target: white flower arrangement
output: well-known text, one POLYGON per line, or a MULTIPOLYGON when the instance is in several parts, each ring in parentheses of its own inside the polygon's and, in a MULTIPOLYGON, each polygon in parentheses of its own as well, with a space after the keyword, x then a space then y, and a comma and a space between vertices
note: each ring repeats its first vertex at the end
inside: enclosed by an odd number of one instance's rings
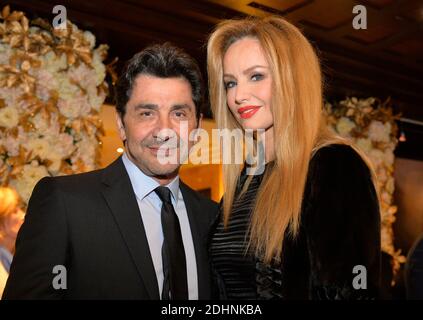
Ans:
POLYGON ((351 131, 355 126, 354 122, 349 119, 350 118, 345 117, 341 117, 337 123, 336 126, 336 130, 343 136, 349 136, 351 131))
POLYGON ((370 159, 376 174, 378 191, 380 200, 381 220, 381 242, 382 250, 392 256, 392 263, 394 276, 400 267, 400 264, 405 262, 405 257, 401 254, 401 250, 395 250, 393 243, 394 238, 392 225, 395 221, 395 214, 398 208, 393 204, 394 182, 393 174, 394 170, 394 150, 397 144, 397 127, 395 121, 397 116, 393 115, 389 99, 385 103, 381 103, 378 99, 372 97, 367 99, 359 99, 352 97, 334 104, 326 103, 325 108, 328 123, 332 129, 340 135, 351 140, 370 159))
POLYGON ((95 36, 87 31, 83 32, 68 20, 67 29, 54 29, 46 21, 39 19, 29 22, 24 13, 16 11, 12 12, 7 5, 2 10, 0 16, 0 184, 13 186, 26 204, 35 185, 42 177, 77 173, 92 170, 98 167, 99 161, 100 137, 104 132, 98 114, 107 94, 107 85, 105 81, 106 67, 103 62, 107 53, 107 45, 101 45, 95 48, 95 36))

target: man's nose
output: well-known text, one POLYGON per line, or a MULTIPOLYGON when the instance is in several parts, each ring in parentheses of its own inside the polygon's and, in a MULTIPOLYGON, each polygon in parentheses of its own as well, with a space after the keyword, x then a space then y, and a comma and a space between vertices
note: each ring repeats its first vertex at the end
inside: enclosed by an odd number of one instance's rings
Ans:
POLYGON ((166 141, 170 139, 173 135, 171 124, 169 117, 165 115, 160 115, 158 119, 156 127, 153 134, 154 138, 157 138, 163 141, 166 141))

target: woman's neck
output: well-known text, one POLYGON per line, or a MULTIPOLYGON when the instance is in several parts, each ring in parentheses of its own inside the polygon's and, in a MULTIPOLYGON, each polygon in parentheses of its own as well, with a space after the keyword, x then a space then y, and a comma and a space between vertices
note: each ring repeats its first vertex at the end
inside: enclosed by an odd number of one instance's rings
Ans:
POLYGON ((5 236, 7 237, 1 237, 0 240, 0 246, 1 246, 5 248, 13 255, 15 250, 15 239, 10 239, 12 238, 5 236))

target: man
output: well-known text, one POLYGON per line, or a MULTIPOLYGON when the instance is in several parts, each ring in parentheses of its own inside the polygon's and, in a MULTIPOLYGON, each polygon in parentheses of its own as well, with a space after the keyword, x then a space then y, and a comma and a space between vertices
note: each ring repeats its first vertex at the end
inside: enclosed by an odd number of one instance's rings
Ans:
POLYGON ((188 133, 198 127, 201 119, 202 88, 200 71, 193 59, 176 47, 165 44, 150 47, 135 55, 128 63, 118 81, 116 91, 118 128, 126 149, 126 153, 105 169, 78 175, 42 179, 35 188, 29 203, 26 219, 17 240, 16 252, 3 298, 9 299, 184 299, 209 299, 211 292, 211 280, 206 241, 211 224, 217 213, 217 205, 212 201, 202 197, 180 181, 178 175, 180 162, 164 161, 173 154, 182 157, 184 147, 190 148, 193 144, 188 135, 181 127, 188 127, 188 133))

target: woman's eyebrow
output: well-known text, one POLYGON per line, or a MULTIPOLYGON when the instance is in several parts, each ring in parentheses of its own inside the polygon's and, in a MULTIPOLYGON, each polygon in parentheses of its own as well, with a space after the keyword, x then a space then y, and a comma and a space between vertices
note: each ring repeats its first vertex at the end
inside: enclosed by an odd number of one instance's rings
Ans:
MULTIPOLYGON (((243 71, 243 74, 247 74, 256 68, 268 68, 268 66, 259 65, 256 65, 252 66, 248 68, 243 71)), ((232 74, 228 74, 226 73, 222 76, 226 77, 230 77, 235 78, 232 74)))

